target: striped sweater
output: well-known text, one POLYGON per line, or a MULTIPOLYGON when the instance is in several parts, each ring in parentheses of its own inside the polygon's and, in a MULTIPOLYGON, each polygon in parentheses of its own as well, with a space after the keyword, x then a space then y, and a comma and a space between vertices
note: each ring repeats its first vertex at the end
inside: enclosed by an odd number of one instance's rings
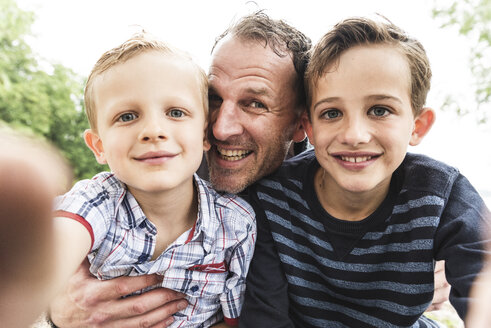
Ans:
POLYGON ((481 268, 484 244, 479 233, 489 224, 489 211, 476 191, 456 169, 421 155, 408 154, 403 162, 393 175, 388 196, 373 214, 361 221, 355 222, 339 220, 331 216, 323 209, 316 196, 313 183, 314 175, 319 166, 312 149, 286 162, 279 170, 251 188, 250 197, 257 215, 258 237, 255 253, 248 276, 245 302, 240 323, 241 327, 429 327, 435 325, 422 315, 433 299, 434 260, 446 260, 447 281, 452 285, 450 300, 463 319, 466 312, 470 286, 481 268))

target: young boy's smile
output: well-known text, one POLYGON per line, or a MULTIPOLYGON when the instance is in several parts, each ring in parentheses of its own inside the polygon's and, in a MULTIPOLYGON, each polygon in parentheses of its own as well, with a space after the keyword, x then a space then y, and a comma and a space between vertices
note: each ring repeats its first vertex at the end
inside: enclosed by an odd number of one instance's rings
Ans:
POLYGON ((193 174, 198 168, 202 159, 203 150, 206 146, 204 135, 206 120, 202 94, 196 73, 190 64, 183 60, 157 51, 147 51, 111 68, 95 79, 94 103, 97 110, 97 131, 87 131, 85 138, 100 163, 107 163, 118 178, 126 184, 131 192, 153 192, 175 188, 186 183, 191 183, 193 174))
POLYGON ((411 91, 409 66, 406 57, 396 48, 386 45, 364 45, 354 47, 344 52, 336 62, 326 68, 326 72, 318 81, 312 92, 312 104, 310 108, 311 122, 305 121, 308 136, 315 148, 316 157, 326 173, 317 176, 328 189, 324 191, 331 195, 338 193, 367 193, 380 192, 381 197, 387 192, 392 174, 404 159, 408 144, 415 145, 422 139, 414 130, 416 126, 410 96, 411 91))

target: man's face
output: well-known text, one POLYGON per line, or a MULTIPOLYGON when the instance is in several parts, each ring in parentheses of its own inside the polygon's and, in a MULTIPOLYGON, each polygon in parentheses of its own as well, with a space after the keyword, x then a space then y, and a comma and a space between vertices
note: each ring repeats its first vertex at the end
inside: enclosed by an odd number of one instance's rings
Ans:
POLYGON ((300 124, 296 85, 296 73, 290 56, 278 57, 269 46, 265 47, 261 42, 244 40, 232 37, 227 37, 220 42, 213 55, 209 73, 210 122, 211 126, 209 139, 212 146, 207 155, 211 183, 218 190, 238 193, 262 177, 271 173, 281 165, 292 141, 301 141, 305 134, 300 124))

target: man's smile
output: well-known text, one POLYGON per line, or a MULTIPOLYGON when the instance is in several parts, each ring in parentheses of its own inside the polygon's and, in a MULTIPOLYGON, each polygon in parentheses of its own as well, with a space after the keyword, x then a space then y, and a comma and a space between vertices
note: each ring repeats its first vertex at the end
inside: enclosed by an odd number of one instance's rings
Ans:
POLYGON ((217 152, 222 159, 228 161, 236 161, 244 158, 248 156, 248 155, 253 152, 249 150, 237 149, 225 149, 217 147, 216 146, 217 152))

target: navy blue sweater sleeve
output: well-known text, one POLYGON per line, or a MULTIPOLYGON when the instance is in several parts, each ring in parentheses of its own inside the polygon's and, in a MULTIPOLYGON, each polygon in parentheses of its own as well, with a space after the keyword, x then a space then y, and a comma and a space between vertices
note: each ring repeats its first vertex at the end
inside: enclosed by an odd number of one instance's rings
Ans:
POLYGON ((447 279, 451 286, 450 301, 462 319, 466 316, 470 289, 473 282, 483 267, 483 258, 487 241, 491 216, 481 197, 464 176, 459 175, 451 187, 450 193, 435 236, 435 259, 440 260, 445 260, 445 270, 447 279))
POLYGON ((243 328, 255 328, 259 327, 278 328, 294 327, 293 323, 290 321, 288 313, 289 306, 288 297, 288 285, 271 233, 268 222, 265 216, 264 210, 258 203, 253 195, 250 200, 256 213, 257 231, 257 238, 254 255, 248 272, 246 288, 245 298, 239 322, 239 326, 243 328))

